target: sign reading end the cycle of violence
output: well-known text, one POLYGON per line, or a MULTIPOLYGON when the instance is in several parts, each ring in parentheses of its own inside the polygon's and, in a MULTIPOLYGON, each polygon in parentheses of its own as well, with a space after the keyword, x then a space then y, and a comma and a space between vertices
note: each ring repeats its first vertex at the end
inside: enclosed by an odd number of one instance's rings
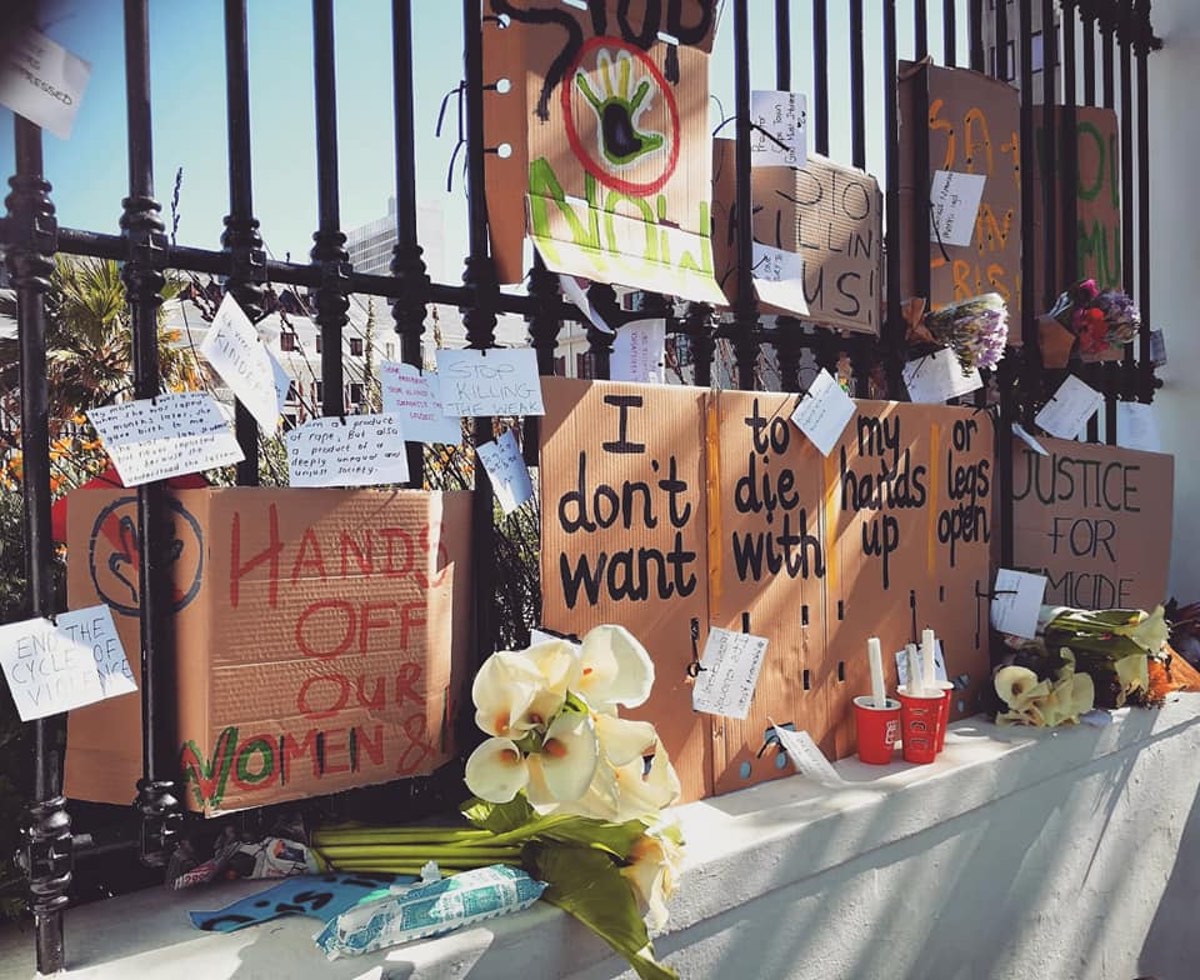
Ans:
POLYGON ((1166 601, 1172 524, 1174 456, 1047 438, 1039 440, 1049 455, 1041 456, 1023 443, 1013 442, 1014 562, 1020 568, 1047 576, 1044 603, 1088 609, 1111 608, 1138 608, 1149 610, 1166 601))
MULTIPOLYGON (((454 753, 452 715, 464 704, 468 640, 470 500, 468 493, 230 488, 180 491, 169 498, 171 604, 178 682, 178 740, 187 806, 206 815, 328 793, 430 772, 454 753)), ((139 649, 136 498, 132 493, 94 490, 77 494, 69 510, 69 594, 74 603, 104 602, 112 609, 125 647, 139 649)), ((76 709, 69 717, 66 786, 71 797, 104 802, 125 802, 141 771, 140 706, 134 698, 76 709)))

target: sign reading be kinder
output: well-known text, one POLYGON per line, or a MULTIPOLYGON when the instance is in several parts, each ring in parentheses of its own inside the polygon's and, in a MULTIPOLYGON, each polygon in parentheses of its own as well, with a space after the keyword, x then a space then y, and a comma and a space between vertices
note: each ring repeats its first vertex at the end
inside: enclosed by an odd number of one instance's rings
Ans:
MULTIPOLYGON (((470 494, 238 488, 179 492, 169 500, 173 537, 170 559, 178 683, 179 742, 188 806, 207 815, 429 773, 454 751, 451 719, 467 683, 470 494)), ((74 496, 69 513, 69 591, 72 604, 109 603, 127 649, 138 650, 136 497, 131 491, 90 491, 74 496)), ((127 804, 140 773, 140 709, 127 698, 70 713, 66 789, 75 798, 127 804)))

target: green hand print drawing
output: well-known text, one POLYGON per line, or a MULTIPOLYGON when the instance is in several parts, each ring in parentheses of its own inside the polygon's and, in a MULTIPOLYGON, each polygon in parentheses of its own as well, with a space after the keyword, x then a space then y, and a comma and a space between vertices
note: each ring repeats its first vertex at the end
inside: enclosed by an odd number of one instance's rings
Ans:
POLYGON ((651 105, 646 99, 652 85, 648 79, 641 79, 631 97, 632 61, 627 52, 619 52, 617 59, 618 79, 614 85, 612 59, 608 52, 601 50, 597 57, 597 73, 602 83, 601 95, 597 96, 583 71, 576 72, 575 83, 594 110, 600 124, 601 150, 606 160, 615 166, 623 167, 662 147, 665 141, 661 133, 648 130, 638 132, 638 119, 651 105))

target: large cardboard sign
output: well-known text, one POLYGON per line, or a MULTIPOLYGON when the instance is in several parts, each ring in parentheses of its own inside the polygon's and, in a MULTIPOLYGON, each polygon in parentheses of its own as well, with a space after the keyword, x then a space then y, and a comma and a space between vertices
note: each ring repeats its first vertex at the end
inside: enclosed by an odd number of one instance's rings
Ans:
POLYGON ((1047 438, 1038 439, 1050 455, 1042 456, 1018 440, 1013 440, 1014 556, 1016 567, 1047 575, 1045 603, 1082 608, 1142 608, 1148 610, 1166 601, 1171 539, 1174 457, 1167 455, 1047 438))
MULTIPOLYGON (((753 240, 800 256, 803 264, 803 293, 808 313, 760 302, 762 312, 792 315, 821 325, 878 335, 882 286, 882 198, 874 176, 812 153, 803 168, 757 167, 751 170, 753 240)), ((730 306, 738 300, 735 141, 724 139, 713 140, 714 218, 713 247, 717 279, 730 306)))
POLYGON ((916 295, 915 241, 930 238, 930 214, 916 214, 917 186, 929 188, 936 170, 984 175, 986 179, 970 246, 930 243, 931 296, 927 297, 933 309, 993 291, 1005 298, 1010 318, 1009 344, 1021 345, 1021 245, 1020 174, 1021 161, 1019 93, 1008 84, 968 70, 902 62, 900 77, 900 202, 902 227, 901 288, 903 296, 916 295), (929 173, 916 174, 914 154, 918 139, 928 142, 929 173), (927 92, 928 118, 917 118, 917 94, 922 88, 927 92))
POLYGON ((709 302, 720 302, 720 292, 713 280, 708 66, 717 17, 716 0, 680 0, 667 4, 606 1, 585 5, 548 0, 518 4, 503 0, 489 0, 484 32, 485 76, 508 83, 488 91, 485 112, 488 146, 508 145, 512 155, 489 154, 486 182, 492 251, 502 283, 522 280, 522 240, 527 232, 549 268, 558 272, 709 302))
MULTIPOLYGON (((208 815, 428 773, 454 754, 452 719, 467 684, 470 495, 445 493, 235 488, 176 492, 168 504, 175 544, 171 565, 179 721, 178 741, 188 807, 208 815)), ((135 496, 128 491, 91 491, 77 496, 69 512, 69 591, 72 604, 109 604, 128 649, 139 649, 135 496)), ((69 796, 126 804, 141 773, 139 704, 127 699, 70 713, 66 775, 69 796)))

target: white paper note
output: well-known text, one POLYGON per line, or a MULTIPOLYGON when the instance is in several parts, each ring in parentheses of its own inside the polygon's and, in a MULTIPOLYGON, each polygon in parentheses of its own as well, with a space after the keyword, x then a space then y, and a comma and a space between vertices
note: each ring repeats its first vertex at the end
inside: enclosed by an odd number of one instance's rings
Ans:
POLYGON ((940 241, 943 245, 968 246, 972 243, 978 211, 986 179, 985 175, 936 170, 933 178, 930 193, 931 212, 930 239, 934 242, 940 241))
POLYGON ((530 645, 546 642, 564 642, 568 643, 576 649, 580 649, 580 644, 564 639, 557 635, 535 627, 530 630, 530 645))
POLYGON ((759 300, 801 316, 809 316, 809 310, 804 292, 803 259, 799 253, 783 250, 755 241, 753 245, 753 278, 755 290, 759 300))
POLYGON ((287 432, 286 437, 291 487, 336 487, 369 486, 407 482, 409 478, 406 449, 402 427, 394 415, 379 414, 340 417, 324 417, 311 420, 287 432))
POLYGON ((1089 419, 1104 402, 1103 395, 1072 374, 1064 382, 1035 418, 1036 424, 1052 436, 1068 440, 1075 439, 1083 429, 1089 419))
POLYGON ((439 381, 436 374, 422 374, 418 367, 404 363, 384 361, 380 366, 383 412, 397 417, 408 441, 426 443, 457 444, 463 439, 460 419, 445 416, 442 410, 439 381))
POLYGON ((91 71, 91 65, 34 29, 30 28, 4 48, 4 59, 0 64, 0 103, 27 119, 63 139, 69 138, 91 71))
POLYGON ((1157 424, 1155 407, 1151 404, 1132 402, 1117 402, 1117 445, 1125 448, 1150 452, 1162 452, 1162 445, 1157 424))
MULTIPOLYGON (((935 680, 940 681, 948 681, 948 676, 943 653, 941 639, 937 638, 935 642, 934 660, 935 680)), ((897 669, 898 683, 903 686, 908 684, 908 676, 907 653, 906 649, 902 649, 894 653, 897 669)))
POLYGON ((183 392, 91 409, 87 413, 124 485, 128 487, 238 462, 245 458, 217 402, 204 392, 183 392))
POLYGON ((621 327, 617 333, 610 359, 610 379, 614 381, 661 384, 665 382, 665 354, 666 320, 658 318, 630 322, 621 327))
POLYGON ((836 771, 807 731, 784 728, 772 722, 772 729, 790 760, 799 774, 823 785, 836 786, 846 782, 836 771))
POLYGON ((695 681, 692 698, 694 710, 739 719, 746 718, 752 700, 768 642, 766 638, 714 627, 709 632, 701 660, 701 669, 695 681))
POLYGON ((1167 356, 1164 333, 1162 329, 1156 329, 1151 331, 1150 338, 1150 360, 1154 367, 1161 367, 1167 365, 1167 356))
POLYGON ((1018 422, 1013 422, 1012 427, 1013 433, 1037 453, 1044 456, 1050 455, 1047 449, 1018 422))
POLYGON ((828 456, 855 412, 854 403, 828 371, 822 368, 810 386, 807 395, 802 398, 791 416, 792 420, 824 456, 828 456))
POLYGON ((221 303, 210 328, 200 346, 200 351, 221 378, 269 436, 275 434, 288 387, 285 383, 280 396, 280 380, 288 378, 258 334, 254 326, 231 295, 227 293, 221 303))
POLYGON ((991 624, 997 631, 1032 640, 1036 636, 1039 614, 1047 582, 1045 576, 1000 567, 997 572, 990 609, 991 624))
POLYGON ((943 348, 935 353, 907 362, 903 369, 902 375, 912 402, 932 404, 943 403, 949 399, 966 395, 982 387, 982 379, 977 368, 964 375, 961 365, 954 353, 948 348, 943 348))
POLYGON ((561 288, 565 297, 585 315, 586 319, 604 333, 613 334, 614 330, 596 310, 591 303, 587 292, 590 282, 586 280, 582 280, 570 275, 560 274, 559 279, 561 288))
POLYGON ((533 493, 530 475, 512 430, 508 429, 497 441, 482 444, 477 447, 477 452, 491 480, 496 497, 506 515, 511 513, 531 498, 533 493))
POLYGON ((455 417, 545 415, 537 369, 536 352, 531 348, 509 349, 498 348, 485 351, 473 349, 438 350, 437 355, 438 371, 444 415, 455 417))
POLYGON ((111 610, 107 605, 101 604, 83 609, 61 613, 57 617, 57 629, 73 642, 89 647, 105 698, 135 692, 138 688, 114 622, 111 610))
POLYGON ((806 142, 806 98, 804 94, 769 90, 751 90, 751 167, 776 166, 802 167, 807 163, 806 142))

